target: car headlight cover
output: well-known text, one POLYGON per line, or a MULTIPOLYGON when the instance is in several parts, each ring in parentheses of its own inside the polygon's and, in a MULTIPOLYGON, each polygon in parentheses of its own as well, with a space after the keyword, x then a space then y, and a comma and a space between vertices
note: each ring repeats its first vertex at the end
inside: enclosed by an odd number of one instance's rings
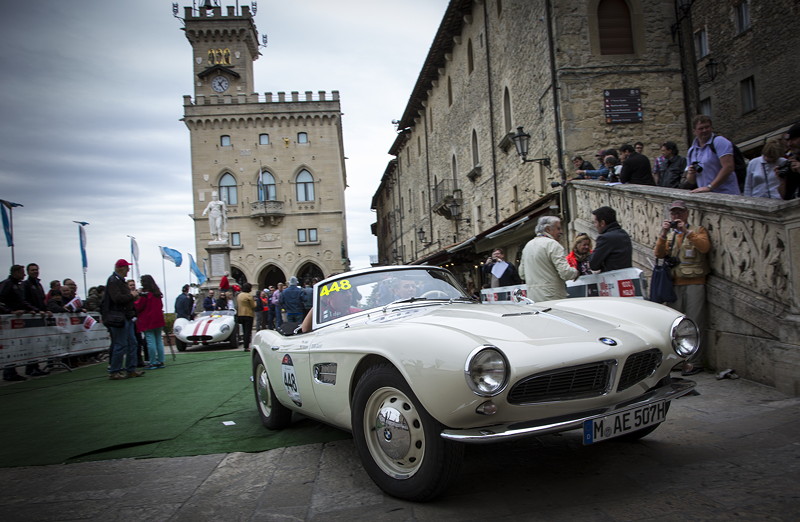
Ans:
POLYGON ((180 333, 182 329, 183 328, 179 325, 173 327, 173 332, 176 334, 180 333))
POLYGON ((228 324, 223 324, 220 328, 220 332, 222 333, 226 333, 230 331, 231 329, 230 325, 228 324))
POLYGON ((468 384, 474 393, 480 396, 493 396, 499 394, 505 387, 508 380, 508 364, 504 355, 495 347, 485 345, 474 350, 467 359, 465 369, 465 376, 468 384))
POLYGON ((688 358, 697 352, 700 346, 700 337, 698 329, 694 322, 690 319, 686 317, 680 317, 673 322, 671 329, 671 336, 673 349, 680 357, 688 358))

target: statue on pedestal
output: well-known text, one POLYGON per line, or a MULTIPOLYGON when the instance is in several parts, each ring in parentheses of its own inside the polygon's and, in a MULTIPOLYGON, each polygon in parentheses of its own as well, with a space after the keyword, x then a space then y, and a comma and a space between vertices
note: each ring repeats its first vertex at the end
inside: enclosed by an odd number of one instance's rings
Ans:
POLYGON ((204 217, 207 213, 209 217, 209 227, 212 238, 212 242, 227 242, 228 238, 227 227, 227 209, 224 201, 220 200, 217 191, 213 191, 211 200, 202 214, 204 217))

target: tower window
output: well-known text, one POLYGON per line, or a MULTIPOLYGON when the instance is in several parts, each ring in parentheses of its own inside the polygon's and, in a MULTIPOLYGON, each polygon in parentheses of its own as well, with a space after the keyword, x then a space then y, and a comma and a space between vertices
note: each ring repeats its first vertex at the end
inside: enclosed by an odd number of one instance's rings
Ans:
POLYGON ((697 30, 694 34, 695 53, 697 59, 701 59, 709 54, 709 50, 707 33, 704 27, 701 29, 697 30))
POLYGON ((232 232, 230 235, 231 246, 241 246, 241 237, 239 232, 232 232))
POLYGON ((742 113, 747 113, 756 109, 756 97, 754 77, 750 76, 740 82, 742 113))
POLYGON ((273 175, 267 171, 263 171, 259 179, 258 192, 259 201, 276 201, 276 183, 273 175))
POLYGON ((269 135, 270 134, 263 133, 259 135, 259 145, 268 145, 270 144, 269 135))
POLYGON ((315 197, 314 192, 314 180, 311 174, 306 170, 302 170, 298 175, 296 179, 296 193, 298 202, 303 202, 314 201, 315 197))
POLYGON ((228 205, 238 205, 238 197, 236 180, 232 174, 227 173, 220 179, 219 190, 219 197, 228 205))
POLYGON ((308 143, 308 136, 306 132, 299 132, 297 135, 297 143, 302 144, 308 143))
POLYGON ((220 138, 220 146, 224 147, 228 147, 232 146, 231 139, 229 135, 221 135, 220 138))
POLYGON ((600 54, 607 55, 634 54, 633 34, 630 11, 626 0, 601 0, 597 8, 597 16, 599 31, 600 54))
POLYGON ((741 33, 745 31, 750 28, 749 0, 745 0, 736 6, 736 16, 737 32, 741 33))

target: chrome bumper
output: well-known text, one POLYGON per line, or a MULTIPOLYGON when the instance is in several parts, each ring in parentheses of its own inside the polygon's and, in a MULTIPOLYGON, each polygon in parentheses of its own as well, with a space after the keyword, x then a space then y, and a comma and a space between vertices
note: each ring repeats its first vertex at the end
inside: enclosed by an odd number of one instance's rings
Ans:
POLYGON ((449 440, 468 443, 489 443, 509 440, 531 436, 565 431, 573 429, 581 428, 585 421, 601 417, 624 410, 635 408, 659 401, 676 399, 690 392, 697 384, 693 381, 673 378, 668 384, 655 388, 640 396, 611 406, 578 413, 571 415, 526 422, 522 422, 467 429, 444 429, 440 436, 449 440))

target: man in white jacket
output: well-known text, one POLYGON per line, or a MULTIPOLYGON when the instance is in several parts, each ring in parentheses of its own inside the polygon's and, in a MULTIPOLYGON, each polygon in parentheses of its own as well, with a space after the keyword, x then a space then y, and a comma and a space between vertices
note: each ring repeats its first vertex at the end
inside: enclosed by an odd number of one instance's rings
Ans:
POLYGON ((565 281, 575 279, 579 276, 579 271, 568 264, 565 251, 559 240, 562 235, 561 220, 555 216, 544 216, 539 219, 536 229, 536 237, 527 243, 523 250, 519 268, 520 275, 527 283, 527 297, 536 302, 567 298, 567 294, 565 281))

